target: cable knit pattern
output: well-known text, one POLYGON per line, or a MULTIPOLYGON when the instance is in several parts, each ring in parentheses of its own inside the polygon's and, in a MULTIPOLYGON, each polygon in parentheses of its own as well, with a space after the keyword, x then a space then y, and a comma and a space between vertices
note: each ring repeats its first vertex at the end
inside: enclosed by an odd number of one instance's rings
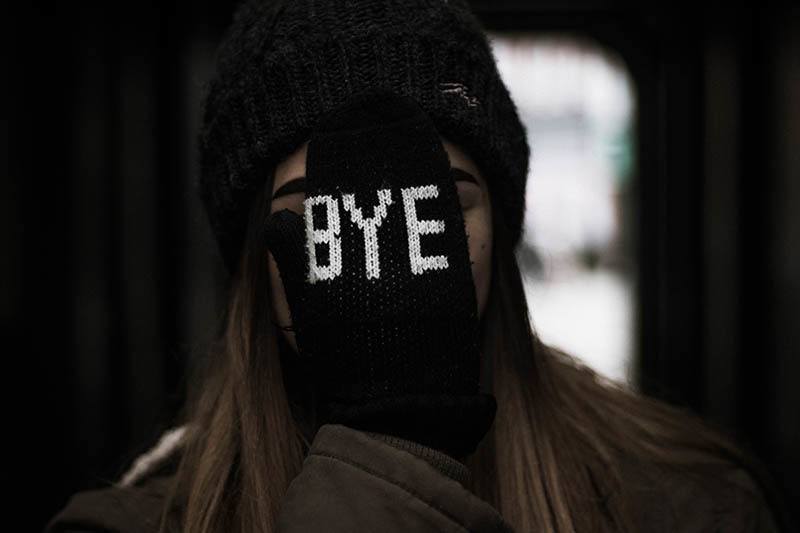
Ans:
POLYGON ((515 244, 521 235, 529 151, 525 133, 511 98, 498 73, 486 35, 465 2, 458 0, 246 0, 239 8, 217 54, 217 68, 204 97, 203 125, 199 134, 201 172, 197 186, 227 265, 232 272, 238 264, 250 203, 274 166, 307 140, 320 115, 350 99, 354 94, 382 87, 410 96, 431 116, 441 135, 467 150, 486 177, 497 205, 502 208, 515 244))

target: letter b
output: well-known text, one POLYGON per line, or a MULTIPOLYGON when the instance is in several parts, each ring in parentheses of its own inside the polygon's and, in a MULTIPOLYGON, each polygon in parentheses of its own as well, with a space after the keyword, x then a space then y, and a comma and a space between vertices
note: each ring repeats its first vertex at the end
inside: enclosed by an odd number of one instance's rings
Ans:
POLYGON ((310 196, 304 200, 305 214, 306 237, 309 265, 308 282, 313 284, 320 280, 330 280, 340 275, 342 270, 342 251, 340 231, 340 221, 338 203, 331 195, 310 196), (314 228, 313 211, 313 205, 325 204, 327 217, 327 227, 323 229, 314 228), (317 246, 320 242, 328 244, 329 256, 329 265, 319 265, 317 259, 317 246))

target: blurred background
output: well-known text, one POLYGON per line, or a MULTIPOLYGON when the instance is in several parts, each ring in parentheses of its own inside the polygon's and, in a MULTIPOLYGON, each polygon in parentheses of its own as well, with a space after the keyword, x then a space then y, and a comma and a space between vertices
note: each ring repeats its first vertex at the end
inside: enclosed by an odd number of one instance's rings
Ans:
MULTIPOLYGON (((731 433, 766 464, 792 507, 800 504, 800 291, 800 27, 797 6, 684 11, 670 5, 644 11, 605 1, 476 0, 472 3, 489 32, 499 68, 517 104, 532 148, 524 239, 518 251, 535 329, 545 341, 568 350, 611 379, 694 411, 731 433)), ((11 432, 5 437, 16 446, 10 469, 19 471, 16 496, 26 502, 32 528, 37 529, 77 490, 102 486, 119 475, 136 455, 146 450, 169 425, 185 393, 184 373, 208 347, 224 303, 225 271, 193 187, 201 94, 212 68, 215 46, 230 19, 235 2, 162 2, 159 7, 124 1, 103 4, 13 5, 5 27, 0 208, 0 312, 11 432)))

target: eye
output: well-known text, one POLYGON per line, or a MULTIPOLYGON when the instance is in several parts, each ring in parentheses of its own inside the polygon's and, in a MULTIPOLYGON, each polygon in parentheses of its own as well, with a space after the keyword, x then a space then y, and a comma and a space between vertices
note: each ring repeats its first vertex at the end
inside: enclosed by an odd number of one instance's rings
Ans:
POLYGON ((460 203, 462 210, 465 211, 477 206, 480 204, 482 197, 482 190, 476 178, 471 174, 457 167, 452 167, 451 173, 456 184, 460 203))
POLYGON ((459 200, 462 210, 466 211, 479 205, 480 204, 482 192, 479 186, 468 182, 456 182, 459 200))
POLYGON ((288 209, 302 215, 304 208, 303 201, 305 198, 305 178, 301 176, 288 181, 281 186, 274 192, 271 205, 271 212, 276 212, 282 209, 288 209))
POLYGON ((286 194, 272 201, 271 212, 273 213, 284 209, 288 209, 298 214, 302 215, 304 211, 304 206, 303 202, 305 198, 305 193, 301 192, 286 194))

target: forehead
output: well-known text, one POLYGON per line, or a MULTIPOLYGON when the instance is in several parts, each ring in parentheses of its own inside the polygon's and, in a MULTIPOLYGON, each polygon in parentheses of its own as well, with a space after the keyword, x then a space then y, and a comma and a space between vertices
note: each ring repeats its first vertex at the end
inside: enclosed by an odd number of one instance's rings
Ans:
POLYGON ((306 167, 306 157, 308 145, 308 140, 303 145, 276 166, 275 171, 273 187, 273 192, 282 185, 293 178, 305 175, 306 167))
MULTIPOLYGON (((306 168, 306 158, 308 146, 308 140, 293 153, 276 166, 272 191, 274 191, 288 181, 297 177, 305 176, 306 168)), ((482 186, 484 185, 484 179, 473 160, 462 150, 456 145, 443 138, 442 137, 443 144, 448 154, 451 166, 460 168, 470 173, 478 179, 482 186)))

